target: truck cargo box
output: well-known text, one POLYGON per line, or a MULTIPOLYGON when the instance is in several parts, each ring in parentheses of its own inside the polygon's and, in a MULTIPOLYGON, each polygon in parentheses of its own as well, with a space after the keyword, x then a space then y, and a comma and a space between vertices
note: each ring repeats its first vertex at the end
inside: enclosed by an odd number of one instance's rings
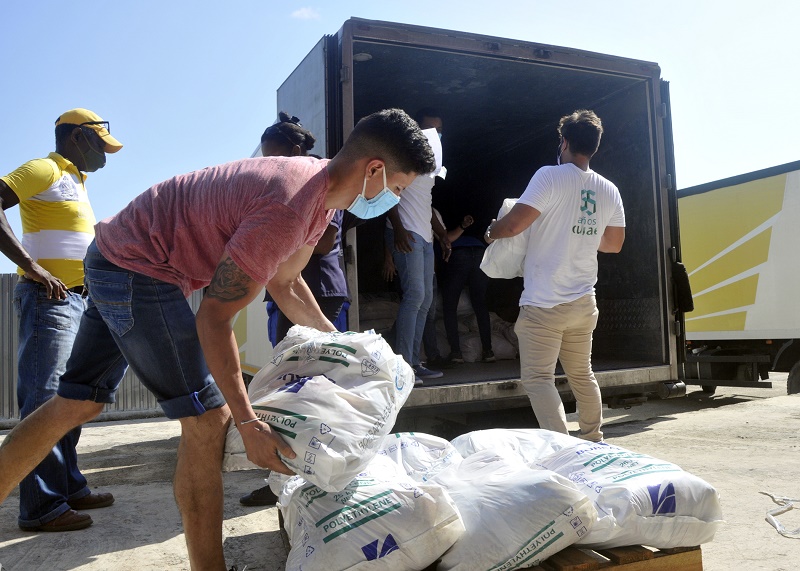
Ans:
MULTIPOLYGON (((594 339, 593 361, 604 396, 644 395, 678 379, 678 363, 683 351, 683 314, 676 308, 671 264, 680 257, 677 230, 677 208, 668 86, 654 63, 554 46, 453 31, 352 18, 335 34, 323 37, 278 89, 278 108, 298 116, 319 139, 314 151, 330 157, 339 149, 359 118, 384 108, 399 107, 412 114, 424 106, 438 109, 444 118, 444 163, 448 170, 445 206, 462 201, 476 219, 476 227, 486 227, 506 197, 519 197, 537 168, 555 163, 558 119, 579 108, 593 109, 603 120, 605 133, 591 167, 618 185, 627 211, 626 242, 620 255, 600 254, 597 293, 600 318, 594 339)), ((459 404, 480 410, 528 402, 519 384, 519 361, 514 357, 489 364, 464 364, 413 392, 407 408, 459 404)), ((346 267, 353 300, 349 311, 350 329, 387 328, 391 322, 377 320, 370 304, 392 300, 391 289, 381 278, 384 220, 373 220, 350 231, 346 237, 346 267)), ((495 279, 490 288, 495 313, 506 314, 517 305, 520 285, 495 279)), ((440 350, 446 355, 450 347, 440 340, 440 350)), ((502 330, 504 321, 496 316, 493 322, 502 330)))

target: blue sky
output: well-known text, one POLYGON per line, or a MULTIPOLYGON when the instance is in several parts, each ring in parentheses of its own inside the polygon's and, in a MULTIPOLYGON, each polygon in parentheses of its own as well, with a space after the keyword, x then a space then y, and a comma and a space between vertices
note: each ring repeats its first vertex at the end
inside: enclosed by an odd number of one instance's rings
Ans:
MULTIPOLYGON (((354 17, 409 23, 562 46, 657 62, 671 90, 678 187, 682 188, 800 159, 798 97, 800 89, 796 24, 800 19, 800 2, 768 0, 758 2, 685 0, 658 2, 623 0, 558 2, 533 0, 360 2, 345 0, 335 2, 159 0, 73 0, 68 4, 47 0, 0 2, 0 107, 4 115, 0 142, 0 173, 5 174, 28 160, 53 151, 53 123, 60 113, 74 107, 88 107, 110 121, 113 134, 126 146, 87 182, 97 219, 114 214, 151 185, 173 175, 247 156, 253 151, 264 128, 276 119, 276 88, 323 35, 336 33, 347 18, 354 17)), ((16 233, 21 234, 17 207, 6 212, 16 233)), ((13 265, 0 255, 0 273, 15 271, 13 265)))

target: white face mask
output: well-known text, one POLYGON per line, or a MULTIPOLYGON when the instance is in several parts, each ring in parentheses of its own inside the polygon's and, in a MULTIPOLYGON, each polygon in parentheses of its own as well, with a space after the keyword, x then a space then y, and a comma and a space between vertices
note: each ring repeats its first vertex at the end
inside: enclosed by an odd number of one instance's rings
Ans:
POLYGON ((365 175, 362 193, 355 198, 353 202, 347 209, 350 213, 359 218, 364 219, 374 218, 386 212, 399 203, 400 197, 391 191, 387 185, 386 174, 386 170, 384 166, 383 170, 383 189, 374 197, 366 200, 365 195, 367 179, 365 175))
POLYGON ((559 142, 557 153, 557 165, 561 165, 561 158, 563 153, 562 146, 564 144, 564 140, 562 137, 559 142))

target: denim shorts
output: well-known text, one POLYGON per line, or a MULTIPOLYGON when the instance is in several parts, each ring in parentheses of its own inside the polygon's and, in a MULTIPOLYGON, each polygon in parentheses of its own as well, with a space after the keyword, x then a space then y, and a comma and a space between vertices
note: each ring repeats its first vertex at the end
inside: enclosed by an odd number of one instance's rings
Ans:
POLYGON ((83 316, 66 370, 59 383, 58 394, 64 398, 112 404, 128 363, 146 388, 154 394, 167 417, 172 419, 203 414, 207 410, 221 407, 226 402, 207 368, 196 330, 195 317, 185 297, 177 286, 119 267, 106 260, 93 242, 88 249, 85 261, 85 282, 89 292, 87 309, 83 316))

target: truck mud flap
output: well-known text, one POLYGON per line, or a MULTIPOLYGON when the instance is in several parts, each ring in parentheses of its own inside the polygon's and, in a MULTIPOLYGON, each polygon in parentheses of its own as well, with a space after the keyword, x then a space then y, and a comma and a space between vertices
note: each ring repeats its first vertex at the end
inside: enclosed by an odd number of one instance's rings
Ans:
POLYGON ((677 309, 685 314, 694 310, 694 305, 688 273, 683 263, 677 261, 672 263, 672 273, 675 289, 676 303, 677 309))

